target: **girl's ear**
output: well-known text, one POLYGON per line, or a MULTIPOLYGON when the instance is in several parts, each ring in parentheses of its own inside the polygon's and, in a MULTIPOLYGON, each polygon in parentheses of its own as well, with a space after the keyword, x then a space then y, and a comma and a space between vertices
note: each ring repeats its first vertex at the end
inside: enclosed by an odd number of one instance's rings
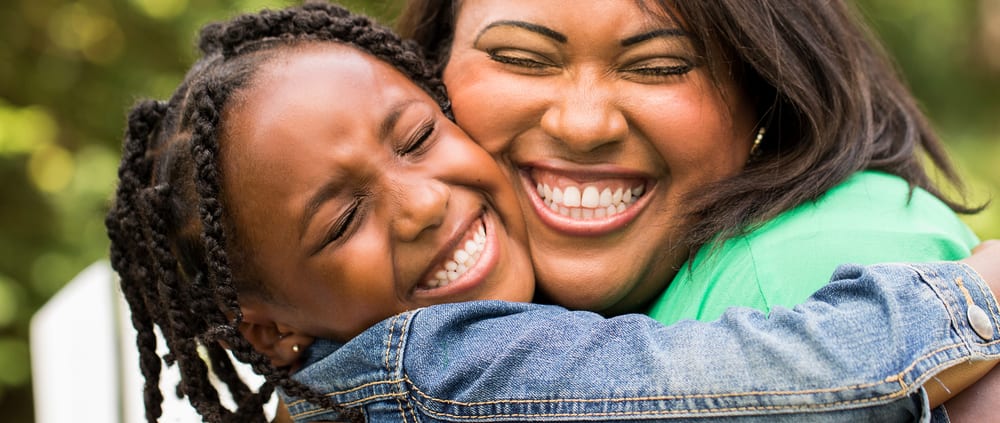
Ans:
POLYGON ((271 319, 268 313, 249 304, 242 304, 241 308, 243 312, 243 320, 239 328, 241 333, 251 344, 256 350, 270 359, 273 366, 278 367, 291 367, 294 372, 300 365, 306 349, 314 342, 314 337, 303 334, 297 329, 278 323, 271 319))

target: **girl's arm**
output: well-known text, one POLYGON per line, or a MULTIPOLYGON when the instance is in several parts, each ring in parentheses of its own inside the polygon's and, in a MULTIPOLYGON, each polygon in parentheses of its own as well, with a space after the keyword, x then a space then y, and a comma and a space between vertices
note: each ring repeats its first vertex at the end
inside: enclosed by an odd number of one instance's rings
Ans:
MULTIPOLYGON (((687 321, 666 328, 645 316, 631 315, 608 319, 586 312, 568 312, 557 307, 496 302, 449 304, 413 311, 387 320, 299 372, 295 377, 330 395, 341 404, 364 408, 372 421, 397 420, 418 415, 428 418, 474 418, 478 421, 564 420, 582 417, 627 420, 685 417, 758 416, 797 419, 909 420, 927 413, 931 404, 923 399, 921 386, 947 368, 971 359, 996 360, 1000 355, 1000 342, 996 341, 997 303, 989 288, 969 266, 952 263, 910 265, 842 266, 832 282, 795 310, 776 308, 769 317, 750 309, 731 309, 718 321, 707 323, 687 321), (991 334, 983 338, 983 328, 970 323, 969 314, 975 307, 985 311, 991 334)), ((302 401, 289 400, 291 415, 301 421, 337 419, 302 401)))
MULTIPOLYGON (((932 404, 937 400, 944 398, 952 398, 945 404, 951 421, 958 423, 988 421, 996 417, 996 410, 1000 408, 1000 368, 995 367, 996 361, 979 361, 955 366, 941 375, 945 381, 940 385, 931 382, 926 385, 932 404), (985 377, 979 379, 984 370, 993 367, 985 377)), ((992 240, 983 243, 974 250, 974 255, 963 261, 977 270, 985 281, 1000 281, 1000 260, 990 255, 1000 252, 1000 241, 992 240)))

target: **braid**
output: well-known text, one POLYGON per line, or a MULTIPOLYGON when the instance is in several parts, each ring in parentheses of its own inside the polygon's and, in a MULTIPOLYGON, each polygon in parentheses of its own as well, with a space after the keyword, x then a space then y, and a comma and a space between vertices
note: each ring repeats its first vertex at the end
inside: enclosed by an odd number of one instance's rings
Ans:
POLYGON ((137 237, 140 225, 136 218, 137 211, 132 207, 136 203, 136 193, 150 178, 151 165, 146 153, 150 136, 154 132, 166 110, 165 103, 154 101, 144 101, 134 107, 128 117, 128 123, 123 144, 122 161, 118 171, 119 183, 116 193, 116 200, 106 218, 105 224, 111 241, 110 257, 113 268, 119 273, 123 293, 132 311, 130 319, 137 332, 136 342, 139 353, 140 368, 145 380, 144 389, 144 400, 147 421, 155 422, 162 413, 161 405, 163 398, 159 389, 160 359, 156 352, 157 342, 153 327, 153 315, 159 315, 159 309, 150 310, 142 294, 150 286, 146 286, 151 280, 148 270, 143 264, 149 261, 142 248, 143 240, 137 237))
POLYGON ((333 42, 352 46, 392 65, 430 94, 450 117, 450 107, 444 87, 414 42, 405 42, 386 28, 335 5, 311 2, 302 6, 239 16, 228 22, 204 26, 198 44, 203 56, 193 66, 168 103, 147 100, 134 106, 128 117, 115 200, 106 218, 112 265, 121 277, 121 287, 132 312, 143 376, 147 422, 156 422, 161 415, 163 395, 159 388, 162 361, 177 366, 182 377, 177 389, 208 422, 264 422, 263 407, 277 386, 290 395, 340 413, 344 419, 361 420, 361 416, 291 378, 288 368, 275 368, 268 357, 255 350, 237 329, 243 320, 238 294, 256 289, 254 278, 243 278, 250 266, 236 248, 239 232, 226 217, 220 160, 220 138, 223 116, 235 92, 247 88, 255 71, 276 51, 307 43, 333 42), (233 358, 247 364, 266 381, 254 390, 237 374, 233 358), (220 404, 220 394, 210 375, 217 377, 236 403, 234 411, 220 404), (155 327, 159 328, 170 353, 158 356, 155 327))
POLYGON ((217 52, 228 58, 280 45, 287 45, 311 41, 331 41, 353 46, 392 65, 430 94, 438 102, 445 114, 452 118, 450 104, 443 85, 417 43, 411 40, 402 40, 397 34, 366 17, 352 14, 344 8, 324 2, 306 2, 303 6, 274 11, 265 10, 257 14, 239 16, 226 24, 207 25, 202 31, 199 46, 205 54, 217 52))

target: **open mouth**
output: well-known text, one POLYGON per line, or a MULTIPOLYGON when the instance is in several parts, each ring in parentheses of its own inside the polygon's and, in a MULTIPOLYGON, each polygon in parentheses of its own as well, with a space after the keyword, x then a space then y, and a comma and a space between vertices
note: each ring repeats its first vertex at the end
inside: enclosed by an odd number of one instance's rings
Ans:
POLYGON ((536 214, 546 225, 556 230, 574 235, 600 235, 621 228, 633 220, 647 202, 643 201, 648 191, 647 186, 649 182, 645 179, 636 177, 620 177, 594 174, 570 177, 548 170, 534 168, 522 173, 522 180, 536 214))
POLYGON ((497 239, 489 213, 484 211, 481 215, 469 224, 463 235, 446 247, 448 250, 440 254, 428 272, 422 278, 422 282, 415 288, 425 295, 432 295, 436 296, 457 294, 478 285, 492 272, 498 261, 497 239))
POLYGON ((464 275, 477 264, 486 245, 486 234, 484 222, 480 218, 470 232, 458 243, 457 247, 437 270, 432 272, 430 278, 420 287, 429 289, 447 286, 464 275))
POLYGON ((613 189, 609 184, 590 184, 582 186, 574 185, 551 187, 547 184, 538 182, 536 186, 536 192, 547 207, 554 212, 566 217, 585 220, 596 219, 601 219, 621 213, 638 200, 644 192, 644 184, 631 187, 619 185, 613 189))

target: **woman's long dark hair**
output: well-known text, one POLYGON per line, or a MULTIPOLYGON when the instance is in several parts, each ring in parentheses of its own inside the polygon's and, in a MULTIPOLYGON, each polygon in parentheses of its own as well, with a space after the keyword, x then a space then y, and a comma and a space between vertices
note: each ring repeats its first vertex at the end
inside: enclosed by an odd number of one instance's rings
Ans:
MULTIPOLYGON (((756 106, 758 123, 768 126, 759 154, 738 175, 698 190, 688 199, 692 225, 681 238, 692 253, 707 243, 737 235, 800 204, 814 200, 859 170, 870 169, 894 174, 938 197, 957 213, 973 213, 982 210, 947 198, 931 179, 923 165, 924 154, 940 175, 962 195, 965 190, 941 143, 883 49, 853 9, 840 0, 775 2, 771 0, 716 0, 704 1, 634 0, 650 13, 682 24, 698 44, 715 79, 730 72, 756 106)), ((442 67, 447 60, 454 34, 458 0, 411 0, 396 24, 400 34, 421 44, 442 67)))
POLYGON ((333 42, 349 45, 393 65, 436 98, 447 112, 447 102, 444 90, 414 43, 404 42, 387 29, 342 8, 323 3, 309 3, 300 7, 239 16, 228 22, 209 25, 202 30, 199 46, 203 54, 169 101, 146 100, 136 104, 129 114, 119 171, 119 185, 105 223, 111 240, 111 262, 121 279, 121 288, 130 307, 144 379, 146 419, 152 423, 160 418, 163 395, 159 388, 162 361, 178 366, 182 378, 176 392, 185 396, 207 422, 264 422, 263 406, 277 385, 292 396, 304 398, 327 408, 344 411, 344 419, 358 417, 290 378, 287 369, 273 367, 237 330, 242 320, 237 294, 267 294, 267 288, 253 277, 252 265, 239 241, 239 232, 226 217, 219 159, 221 118, 237 91, 247 88, 256 70, 280 49, 311 42, 333 42), (252 390, 237 374, 230 353, 267 379, 263 385, 252 390), (237 407, 233 410, 221 405, 219 388, 209 380, 214 375, 230 393, 237 407), (157 353, 157 328, 170 352, 162 357, 157 353))

